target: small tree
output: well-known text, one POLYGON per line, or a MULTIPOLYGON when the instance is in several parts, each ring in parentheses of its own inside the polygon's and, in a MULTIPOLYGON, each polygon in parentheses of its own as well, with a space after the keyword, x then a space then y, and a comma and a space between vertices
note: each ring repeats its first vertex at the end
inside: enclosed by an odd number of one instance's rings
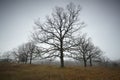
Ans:
POLYGON ((87 62, 89 59, 90 63, 90 66, 92 66, 92 59, 94 59, 94 60, 98 58, 100 55, 101 50, 99 48, 95 47, 93 43, 91 42, 90 38, 86 38, 86 35, 85 34, 81 36, 80 37, 73 40, 73 44, 76 46, 74 46, 68 51, 72 54, 68 57, 72 57, 74 59, 81 61, 81 59, 84 63, 85 68, 87 66, 87 62))
POLYGON ((11 60, 10 55, 11 57, 11 52, 9 51, 5 51, 7 52, 4 52, 2 57, 3 57, 5 62, 10 62, 11 60))
POLYGON ((88 59, 91 67, 93 65, 93 61, 96 62, 100 62, 100 58, 103 52, 102 52, 100 48, 93 45, 91 45, 91 47, 88 53, 88 59))
POLYGON ((26 43, 18 47, 18 49, 15 49, 11 52, 14 54, 15 60, 18 60, 20 62, 24 62, 26 64, 28 61, 29 59, 29 62, 31 65, 33 58, 37 57, 37 55, 41 53, 38 52, 40 52, 39 48, 32 42, 27 42, 29 43, 26 43))
POLYGON ((104 56, 101 56, 100 59, 100 65, 108 67, 106 66, 111 66, 109 65, 111 61, 108 57, 104 56))
POLYGON ((46 54, 47 52, 46 56, 48 53, 48 57, 59 57, 60 59, 61 67, 64 67, 64 55, 65 53, 64 52, 72 45, 68 44, 71 42, 71 38, 73 37, 74 33, 80 30, 83 24, 79 20, 79 14, 81 9, 80 6, 76 6, 72 3, 70 3, 70 5, 69 3, 65 9, 60 7, 56 7, 54 11, 51 16, 52 17, 48 17, 47 15, 46 22, 42 24, 38 21, 34 23, 38 26, 38 27, 35 32, 34 34, 33 32, 33 38, 36 42, 40 43, 44 43, 42 44, 47 45, 46 50, 46 54))
POLYGON ((34 57, 34 54, 36 54, 38 50, 37 51, 37 46, 32 42, 28 42, 26 45, 26 52, 28 52, 29 60, 30 62, 29 63, 31 64, 34 57))
POLYGON ((23 45, 19 46, 18 51, 18 56, 17 54, 19 62, 24 62, 26 64, 28 60, 28 56, 29 52, 27 51, 26 46, 24 43, 23 45))
POLYGON ((14 48, 11 52, 13 56, 15 62, 19 63, 19 57, 20 53, 19 55, 18 50, 17 48, 14 48))

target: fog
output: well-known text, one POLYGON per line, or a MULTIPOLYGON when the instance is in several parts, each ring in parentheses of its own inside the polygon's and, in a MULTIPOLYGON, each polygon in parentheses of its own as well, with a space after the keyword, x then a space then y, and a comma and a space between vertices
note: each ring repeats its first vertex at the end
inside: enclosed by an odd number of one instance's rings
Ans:
POLYGON ((91 0, 93 1, 85 0, 73 0, 75 1, 69 0, 45 0, 34 0, 36 1, 30 0, 0 0, 0 52, 2 52, 10 50, 17 47, 23 43, 29 41, 32 32, 35 25, 34 26, 34 21, 38 19, 39 17, 43 22, 47 15, 50 15, 52 11, 55 6, 60 6, 64 7, 65 6, 69 3, 72 2, 77 5, 78 4, 80 4, 82 8, 81 15, 80 14, 81 20, 85 22, 87 26, 81 30, 83 33, 87 33, 87 36, 92 38, 93 43, 101 48, 105 53, 105 55, 109 57, 110 59, 115 60, 120 59, 120 36, 119 37, 120 31, 119 32, 120 28, 120 1, 116 0, 105 0, 107 1, 101 0, 91 0))

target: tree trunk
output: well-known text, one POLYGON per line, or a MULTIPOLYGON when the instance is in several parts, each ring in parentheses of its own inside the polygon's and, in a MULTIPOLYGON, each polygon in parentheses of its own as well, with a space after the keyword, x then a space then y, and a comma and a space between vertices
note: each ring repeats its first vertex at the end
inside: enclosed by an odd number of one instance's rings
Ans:
POLYGON ((61 68, 65 67, 64 66, 64 60, 63 47, 63 41, 61 39, 60 44, 61 44, 60 47, 60 58, 61 68))
POLYGON ((87 62, 88 61, 84 60, 84 67, 87 67, 87 62))
POLYGON ((61 64, 61 68, 65 67, 64 66, 64 62, 63 55, 63 51, 61 51, 60 56, 61 54, 60 58, 61 64))
POLYGON ((84 53, 83 55, 84 67, 87 67, 87 61, 84 53))
POLYGON ((92 66, 92 58, 90 56, 90 66, 92 66))
POLYGON ((28 54, 27 54, 25 62, 25 64, 27 64, 28 56, 28 54))
POLYGON ((30 65, 32 62, 32 53, 30 53, 30 65))

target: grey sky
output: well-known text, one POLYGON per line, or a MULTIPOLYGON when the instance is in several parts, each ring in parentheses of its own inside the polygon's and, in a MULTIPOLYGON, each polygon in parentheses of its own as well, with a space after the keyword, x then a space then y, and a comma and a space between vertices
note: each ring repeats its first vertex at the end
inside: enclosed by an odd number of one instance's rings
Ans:
POLYGON ((50 15, 50 14, 55 6, 61 6, 63 7, 67 5, 68 3, 73 2, 76 4, 80 4, 82 8, 81 15, 80 14, 81 20, 82 21, 84 21, 87 25, 82 31, 83 33, 87 33, 89 37, 91 37, 94 43, 98 46, 107 54, 104 54, 110 58, 111 60, 120 59, 120 31, 119 33, 120 27, 120 1, 118 0, 0 0, 0 51, 5 51, 10 50, 28 41, 31 34, 30 32, 33 31, 34 21, 38 19, 39 18, 42 20, 44 20, 46 15, 50 15))

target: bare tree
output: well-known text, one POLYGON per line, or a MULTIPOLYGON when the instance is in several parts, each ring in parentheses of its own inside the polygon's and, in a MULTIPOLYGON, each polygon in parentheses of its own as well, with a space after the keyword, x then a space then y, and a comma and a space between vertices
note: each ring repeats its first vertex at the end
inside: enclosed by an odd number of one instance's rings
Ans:
POLYGON ((29 53, 27 49, 26 50, 26 45, 24 44, 20 46, 19 45, 18 52, 18 56, 17 54, 19 61, 20 62, 24 62, 26 64, 28 60, 28 55, 29 53))
POLYGON ((69 43, 71 42, 71 37, 73 37, 74 33, 80 30, 83 24, 79 20, 79 14, 81 9, 80 6, 76 6, 72 3, 68 4, 66 8, 57 7, 55 8, 53 14, 52 12, 51 17, 47 16, 46 19, 45 23, 41 24, 40 21, 36 21, 35 23, 38 27, 35 32, 34 34, 33 32, 33 38, 36 42, 40 43, 44 43, 44 45, 47 45, 46 50, 47 55, 48 53, 48 57, 59 57, 60 59, 61 67, 64 67, 64 54, 65 54, 64 52, 70 47, 69 43))
POLYGON ((111 61, 108 57, 104 56, 102 56, 100 57, 101 61, 100 59, 100 65, 108 67, 106 66, 111 66, 109 65, 111 61))
POLYGON ((32 42, 27 42, 29 43, 22 44, 22 45, 17 48, 19 49, 14 49, 12 52, 16 61, 20 62, 24 62, 26 64, 28 61, 29 59, 29 62, 31 65, 33 58, 37 57, 37 55, 41 53, 38 52, 40 52, 39 48, 32 42))
POLYGON ((99 48, 94 46, 95 45, 91 42, 91 38, 86 38, 86 34, 83 35, 78 38, 74 39, 73 38, 73 43, 74 45, 69 51, 71 54, 67 56, 70 57, 79 61, 83 61, 84 63, 85 68, 87 66, 87 62, 89 59, 90 62, 90 66, 92 66, 92 59, 94 59, 94 60, 98 58, 100 56, 100 52, 101 52, 99 48))
POLYGON ((82 36, 81 36, 78 38, 74 40, 74 44, 76 44, 76 46, 72 47, 74 48, 70 50, 71 55, 68 57, 73 57, 71 58, 81 61, 82 59, 84 63, 84 67, 88 66, 87 65, 88 55, 88 51, 89 51, 91 47, 90 48, 90 43, 89 39, 86 39, 84 35, 82 36))
POLYGON ((3 62, 11 62, 11 51, 7 51, 3 53, 2 56, 3 62))
POLYGON ((20 63, 19 62, 19 56, 18 49, 16 48, 14 48, 11 52, 13 56, 14 60, 14 62, 20 63))
POLYGON ((32 42, 28 42, 26 45, 26 52, 28 52, 29 60, 30 62, 29 63, 31 64, 33 59, 35 56, 38 50, 36 45, 32 42))
POLYGON ((103 53, 99 47, 97 47, 93 46, 90 50, 88 54, 88 57, 90 65, 91 67, 93 64, 92 65, 93 61, 96 62, 100 62, 100 58, 102 54, 103 53))

